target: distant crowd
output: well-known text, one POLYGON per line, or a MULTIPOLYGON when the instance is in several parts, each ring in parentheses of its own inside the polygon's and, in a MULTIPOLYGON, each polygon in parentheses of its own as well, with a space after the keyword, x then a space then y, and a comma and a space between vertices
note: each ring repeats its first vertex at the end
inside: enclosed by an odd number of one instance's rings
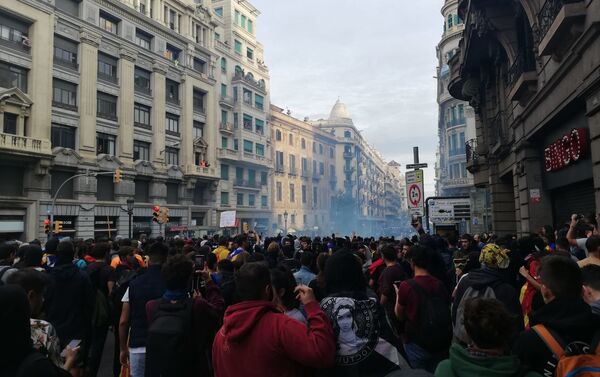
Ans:
POLYGON ((113 376, 149 377, 328 376, 338 377, 415 376, 463 377, 503 376, 535 376, 579 377, 600 375, 600 239, 596 217, 573 215, 570 222, 554 229, 548 225, 525 237, 479 234, 442 237, 426 234, 419 222, 413 223, 416 234, 410 238, 378 238, 357 236, 297 237, 292 235, 264 238, 255 232, 229 237, 154 239, 50 239, 43 245, 36 240, 26 243, 15 241, 0 243, 0 322, 3 326, 0 348, 0 376, 97 376, 104 358, 106 337, 114 337, 113 376))

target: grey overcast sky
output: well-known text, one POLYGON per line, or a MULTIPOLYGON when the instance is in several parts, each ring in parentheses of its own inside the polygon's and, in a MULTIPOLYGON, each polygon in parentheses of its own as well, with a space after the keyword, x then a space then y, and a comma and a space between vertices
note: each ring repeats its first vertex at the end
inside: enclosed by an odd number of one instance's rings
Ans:
POLYGON ((363 130, 363 136, 378 149, 387 161, 395 160, 403 166, 412 162, 412 146, 420 146, 421 161, 430 164, 425 174, 427 195, 432 195, 434 190, 434 167, 437 142, 437 114, 435 70, 437 64, 435 48, 441 37, 443 21, 440 11, 443 0, 402 1, 396 0, 250 0, 262 12, 257 21, 258 39, 265 47, 265 62, 270 69, 271 85, 271 103, 289 109, 294 117, 326 118, 338 97, 346 104, 357 128, 363 130))

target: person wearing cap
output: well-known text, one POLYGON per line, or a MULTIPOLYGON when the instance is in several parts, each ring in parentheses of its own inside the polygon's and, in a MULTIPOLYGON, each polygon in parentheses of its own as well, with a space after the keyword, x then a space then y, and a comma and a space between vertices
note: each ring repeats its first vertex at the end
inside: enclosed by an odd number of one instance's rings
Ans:
MULTIPOLYGON (((482 267, 471 271, 463 278, 459 282, 455 292, 455 298, 452 305, 452 320, 455 325, 454 336, 459 342, 468 343, 468 339, 464 339, 463 311, 458 308, 464 308, 466 302, 469 298, 485 296, 488 298, 495 298, 504 304, 506 308, 511 314, 522 318, 521 308, 517 291, 512 283, 516 277, 512 274, 508 268, 510 264, 510 250, 501 247, 496 244, 490 243, 485 245, 481 251, 479 259, 482 267)), ((518 322, 522 325, 522 320, 518 322)))

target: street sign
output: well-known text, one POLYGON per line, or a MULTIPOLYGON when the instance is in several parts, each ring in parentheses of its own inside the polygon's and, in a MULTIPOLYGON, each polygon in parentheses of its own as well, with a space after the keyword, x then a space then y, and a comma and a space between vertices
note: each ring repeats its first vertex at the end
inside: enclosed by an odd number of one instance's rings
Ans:
POLYGON ((236 227, 236 211, 225 211, 221 212, 220 222, 220 226, 221 228, 232 227, 236 227))
POLYGON ((427 203, 428 207, 429 220, 435 224, 453 224, 465 220, 470 220, 470 198, 442 198, 440 199, 428 199, 427 203))
POLYGON ((426 163, 416 163, 414 164, 408 164, 406 165, 406 169, 416 169, 427 168, 428 166, 428 164, 426 163))
POLYGON ((408 202, 408 209, 411 214, 415 216, 423 216, 423 204, 424 200, 423 181, 423 171, 421 170, 412 171, 406 172, 406 186, 408 202))

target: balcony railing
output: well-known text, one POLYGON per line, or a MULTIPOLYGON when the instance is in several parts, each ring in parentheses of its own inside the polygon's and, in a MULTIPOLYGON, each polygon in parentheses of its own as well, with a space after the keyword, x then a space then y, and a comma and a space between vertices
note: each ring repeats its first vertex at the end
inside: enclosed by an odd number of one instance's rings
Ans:
POLYGON ((0 38, 0 44, 9 48, 15 49, 28 54, 30 53, 31 47, 27 45, 24 41, 18 42, 20 41, 5 40, 7 39, 0 38))
POLYGON ((266 88, 262 81, 257 81, 252 78, 247 76, 242 73, 244 72, 238 72, 233 76, 233 81, 241 81, 257 89, 262 92, 266 92, 266 88))
POLYGON ((529 54, 525 54, 522 50, 518 55, 515 61, 509 69, 507 73, 507 87, 513 87, 517 81, 524 73, 528 72, 535 71, 535 58, 533 57, 533 53, 529 54))
POLYGON ((565 3, 570 1, 558 0, 547 0, 542 7, 538 15, 539 35, 541 39, 546 35, 557 16, 560 11, 565 3))
POLYGON ((467 170, 472 173, 477 170, 476 167, 478 166, 480 157, 477 148, 477 139, 471 139, 466 142, 465 147, 467 170))
POLYGON ((167 95, 166 98, 166 102, 176 105, 180 105, 180 103, 179 98, 173 97, 167 95))
POLYGON ((351 152, 344 152, 343 154, 343 158, 348 159, 352 158, 353 157, 353 153, 351 152))
POLYGON ((309 177, 309 173, 307 169, 303 169, 301 172, 301 177, 307 178, 309 177))
POLYGON ((462 186, 468 186, 473 185, 473 179, 468 177, 465 177, 461 178, 455 178, 443 179, 441 183, 442 183, 442 186, 448 188, 462 186))
POLYGON ((535 39, 538 44, 539 56, 549 55, 553 53, 556 48, 561 49, 561 46, 569 45, 568 40, 577 37, 580 33, 572 27, 574 23, 584 19, 586 14, 586 2, 582 0, 546 0, 538 15, 538 28, 535 32, 535 39))
POLYGON ((288 174, 293 175, 297 175, 297 171, 295 167, 290 167, 288 173, 288 174))
POLYGON ((463 118, 453 119, 451 120, 446 122, 446 127, 448 128, 466 124, 466 118, 462 117, 463 118))
POLYGON ((55 57, 53 60, 54 64, 63 67, 77 71, 79 67, 79 65, 78 64, 71 61, 63 60, 64 59, 59 59, 55 57))
POLYGON ((202 106, 193 106, 193 109, 194 113, 203 114, 201 115, 206 115, 205 108, 202 106))
POLYGON ((223 148, 219 148, 217 149, 218 153, 218 157, 221 158, 225 158, 238 160, 239 159, 239 155, 238 151, 230 149, 223 148))
POLYGON ((209 173, 209 168, 207 167, 203 167, 196 165, 187 165, 186 168, 186 174, 193 174, 208 175, 209 173))
POLYGON ((18 152, 25 152, 47 154, 51 154, 51 145, 49 140, 45 140, 22 136, 3 133, 0 133, 0 149, 6 149, 18 152))
POLYGON ((115 84, 118 84, 118 77, 112 75, 108 75, 100 72, 98 72, 98 76, 97 74, 98 79, 115 84))
POLYGON ((225 96, 221 95, 220 98, 220 103, 224 105, 228 105, 228 106, 232 107, 234 103, 233 97, 229 96, 225 96))
POLYGON ((134 92, 144 94, 150 96, 152 95, 152 92, 150 88, 142 86, 135 85, 134 88, 134 92))
POLYGON ((215 42, 216 47, 223 49, 227 51, 229 51, 230 50, 230 46, 227 44, 221 41, 216 39, 215 42))
POLYGON ((232 124, 231 123, 227 123, 221 122, 219 127, 220 131, 228 133, 233 133, 233 131, 234 129, 232 124))
POLYGON ((263 164, 269 163, 272 161, 264 156, 263 156, 249 152, 244 152, 243 155, 245 161, 248 161, 263 164))
POLYGON ((255 181, 251 181, 240 179, 236 179, 234 182, 234 187, 238 187, 255 189, 259 189, 262 187, 255 181))

